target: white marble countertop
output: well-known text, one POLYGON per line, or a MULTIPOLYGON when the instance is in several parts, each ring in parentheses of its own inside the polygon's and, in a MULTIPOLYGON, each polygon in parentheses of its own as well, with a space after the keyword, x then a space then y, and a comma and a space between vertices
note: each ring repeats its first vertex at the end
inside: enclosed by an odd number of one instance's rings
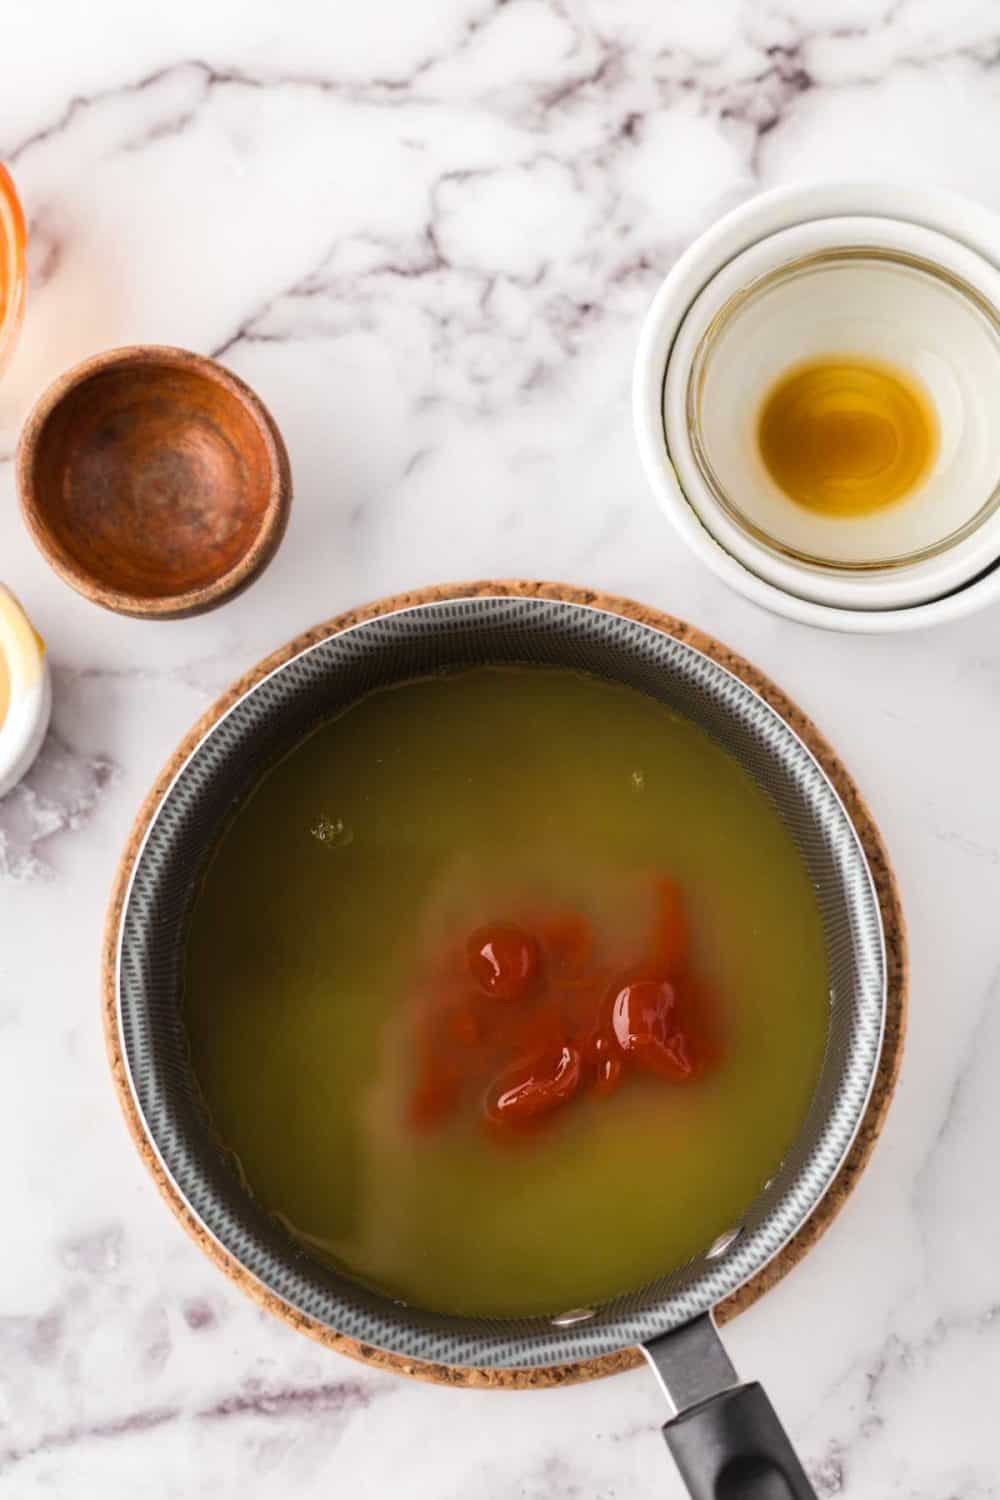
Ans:
POLYGON ((630 363, 640 319, 661 275, 694 233, 755 189, 803 176, 906 176, 962 189, 1000 208, 1000 7, 985 0, 787 0, 786 5, 594 0, 392 0, 279 7, 264 0, 78 6, 35 0, 5 8, 0 153, 14 172, 31 226, 31 288, 22 344, 0 387, 0 578, 19 593, 50 646, 56 691, 53 733, 30 779, 0 804, 0 1129, 4 1210, 0 1243, 0 1497, 308 1499, 339 1494, 424 1500, 604 1500, 680 1495, 657 1432, 664 1413, 644 1372, 552 1394, 457 1394, 385 1377, 330 1354, 258 1312, 200 1255, 163 1207, 128 1141, 107 1076, 97 1009, 98 936, 114 864, 139 801, 177 738, 233 676, 304 626, 391 589, 480 575, 546 576, 610 588, 684 615, 758 661, 821 723, 861 783, 896 860, 912 934, 913 1015, 901 1089, 871 1168, 832 1232, 790 1278, 728 1331, 736 1362, 766 1383, 825 1495, 971 1500, 1000 1494, 994 1391, 1000 1382, 1000 1195, 996 1190, 1000 1012, 998 992, 1000 649, 990 615, 922 636, 884 640, 828 636, 769 617, 729 593, 679 549, 644 487, 629 425, 630 363), (286 433, 297 491, 290 530, 275 564, 241 600, 201 620, 152 626, 107 615, 64 588, 33 549, 16 511, 11 450, 30 401, 65 366, 105 346, 148 339, 218 354, 262 393, 286 433))

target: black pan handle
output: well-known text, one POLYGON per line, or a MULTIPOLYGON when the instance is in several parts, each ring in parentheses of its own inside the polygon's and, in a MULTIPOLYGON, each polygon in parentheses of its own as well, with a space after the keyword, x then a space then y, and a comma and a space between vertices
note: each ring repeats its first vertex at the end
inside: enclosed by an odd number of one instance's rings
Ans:
POLYGON ((692 1500, 816 1500, 815 1492, 763 1388, 755 1382, 727 1389, 684 1411, 664 1426, 663 1434, 692 1500))
POLYGON ((816 1500, 815 1493, 766 1394, 758 1383, 741 1384, 716 1330, 711 1313, 705 1313, 640 1346, 676 1416, 663 1427, 663 1435, 692 1500, 816 1500))

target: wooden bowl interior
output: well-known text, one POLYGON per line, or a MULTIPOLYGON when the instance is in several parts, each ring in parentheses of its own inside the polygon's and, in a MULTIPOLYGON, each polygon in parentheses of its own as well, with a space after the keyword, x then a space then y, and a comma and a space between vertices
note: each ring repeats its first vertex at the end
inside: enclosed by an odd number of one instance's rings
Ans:
POLYGON ((130 363, 94 372, 69 390, 46 418, 35 443, 31 488, 36 519, 74 568, 111 590, 140 597, 162 598, 208 587, 230 572, 252 547, 267 514, 272 494, 272 455, 256 416, 238 394, 200 370, 159 363, 130 363))

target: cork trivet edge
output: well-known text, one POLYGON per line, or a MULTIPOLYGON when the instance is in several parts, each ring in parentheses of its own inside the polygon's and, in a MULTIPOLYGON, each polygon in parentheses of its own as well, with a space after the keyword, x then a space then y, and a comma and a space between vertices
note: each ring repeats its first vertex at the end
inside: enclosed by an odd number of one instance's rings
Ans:
POLYGON ((514 580, 432 586, 392 596, 341 614, 298 635, 248 671, 214 702, 176 747, 141 806, 116 869, 102 943, 102 1008, 105 1040, 115 1089, 131 1136, 158 1189, 193 1240, 237 1286, 263 1308, 330 1349, 383 1370, 458 1388, 541 1389, 603 1377, 640 1365, 642 1356, 636 1348, 573 1363, 530 1370, 453 1367, 408 1359, 343 1336, 285 1303, 235 1260, 194 1216, 170 1181, 145 1132, 132 1095, 117 1022, 116 965, 118 929, 132 871, 151 820, 178 770, 207 732, 238 699, 265 676, 302 651, 333 634, 379 615, 438 601, 490 596, 539 597, 585 605, 638 621, 694 647, 746 682, 786 720, 817 758, 844 803, 867 856, 881 907, 887 958, 887 1001, 884 1040, 875 1082, 858 1134, 835 1180, 809 1219, 766 1266, 714 1310, 721 1324, 748 1308, 790 1271, 825 1233, 855 1186, 875 1147, 895 1088, 901 1063, 907 1011, 908 967, 906 933, 896 881, 882 839, 857 786, 818 728, 768 677, 727 646, 682 620, 616 595, 550 582, 514 580))

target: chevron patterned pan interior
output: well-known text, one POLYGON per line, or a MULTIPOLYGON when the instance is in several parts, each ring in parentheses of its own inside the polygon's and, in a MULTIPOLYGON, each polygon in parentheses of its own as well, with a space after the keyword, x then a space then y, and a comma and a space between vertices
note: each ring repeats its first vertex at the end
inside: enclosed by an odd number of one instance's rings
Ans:
POLYGON ((781 717, 740 680, 700 652, 648 626, 597 609, 547 599, 486 597, 424 605, 372 619, 305 650, 257 684, 207 734, 176 777, 150 826, 123 910, 119 941, 119 1023, 134 1096, 147 1133, 169 1177, 207 1230, 261 1282, 286 1302, 342 1334, 408 1358, 461 1366, 534 1368, 592 1357, 642 1342, 718 1302, 760 1269, 799 1227, 829 1186, 861 1120, 877 1066, 884 1018, 886 971, 879 907, 867 863, 846 811, 817 762, 781 717), (490 1321, 446 1318, 388 1301, 313 1261, 251 1197, 211 1135, 193 1086, 180 1015, 181 962, 186 924, 199 873, 231 811, 269 765, 324 719, 375 687, 462 663, 534 662, 574 667, 630 684, 690 717, 736 757, 770 797, 790 829, 811 872, 825 924, 831 983, 831 1020, 825 1063, 805 1125, 776 1175, 744 1213, 737 1238, 719 1255, 702 1254, 682 1268, 603 1306, 569 1326, 560 1326, 558 1307, 549 1319, 490 1321))

